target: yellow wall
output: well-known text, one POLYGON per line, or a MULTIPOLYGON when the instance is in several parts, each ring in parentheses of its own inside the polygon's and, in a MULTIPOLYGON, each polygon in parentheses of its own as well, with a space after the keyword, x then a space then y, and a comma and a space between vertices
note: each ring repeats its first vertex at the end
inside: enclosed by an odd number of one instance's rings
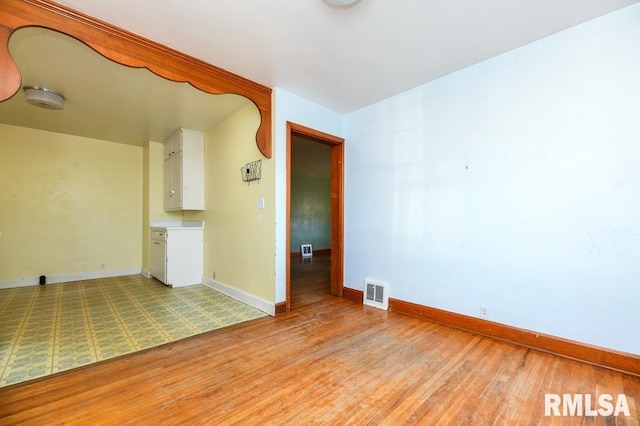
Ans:
POLYGON ((264 158, 257 148, 255 141, 255 133, 260 121, 256 107, 250 104, 205 133, 205 212, 185 212, 185 220, 205 220, 204 255, 204 276, 271 302, 275 302, 275 172, 273 160, 264 158), (248 185, 241 180, 240 169, 242 165, 258 159, 262 159, 262 180, 248 185), (266 205, 263 210, 257 209, 257 198, 264 195, 266 205))
POLYGON ((143 189, 142 212, 141 224, 142 228, 142 268, 145 273, 148 273, 149 269, 150 250, 149 243, 150 235, 148 227, 150 206, 149 202, 150 186, 149 172, 150 166, 149 151, 150 153, 149 142, 146 142, 143 147, 143 178, 142 185, 143 189))
POLYGON ((143 148, 127 145, 0 124, 0 233, 0 281, 43 275, 59 275, 98 271, 102 262, 106 271, 141 267, 141 228, 143 189, 143 148))

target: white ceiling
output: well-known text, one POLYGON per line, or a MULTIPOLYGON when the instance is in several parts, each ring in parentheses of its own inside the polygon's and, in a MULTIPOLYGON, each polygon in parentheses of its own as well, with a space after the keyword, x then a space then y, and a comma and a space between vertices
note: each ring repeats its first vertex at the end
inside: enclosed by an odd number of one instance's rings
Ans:
POLYGON ((361 0, 349 8, 332 7, 321 0, 108 0, 59 0, 63 4, 268 86, 279 87, 341 113, 347 113, 478 62, 635 3, 639 0, 361 0))
MULTIPOLYGON (((61 0, 60 3, 271 87, 279 87, 341 113, 347 113, 472 64, 639 1, 635 0, 360 0, 351 8, 332 7, 322 0, 164 0, 160 2, 147 0, 61 0)), ((146 71, 117 65, 72 38, 39 27, 18 30, 10 39, 10 51, 21 71, 24 85, 44 86, 62 93, 67 99, 64 111, 43 110, 26 104, 22 91, 0 105, 0 122, 20 126, 138 145, 148 140, 162 141, 180 127, 205 130, 248 103, 246 99, 233 95, 207 95, 184 83, 169 82, 146 71)), ((302 143, 294 154, 325 165, 324 171, 316 170, 314 174, 327 175, 326 164, 319 153, 304 155, 302 143)))

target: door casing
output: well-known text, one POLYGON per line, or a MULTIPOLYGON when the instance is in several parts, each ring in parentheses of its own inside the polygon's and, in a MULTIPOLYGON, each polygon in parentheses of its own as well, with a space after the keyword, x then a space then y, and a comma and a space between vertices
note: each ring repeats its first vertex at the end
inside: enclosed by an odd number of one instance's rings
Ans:
POLYGON ((290 272, 291 253, 290 230, 291 202, 291 144, 293 135, 331 146, 331 217, 332 221, 331 228, 331 295, 343 297, 344 281, 344 210, 343 187, 344 173, 343 169, 344 157, 344 139, 333 135, 287 121, 286 162, 286 176, 287 201, 286 212, 286 312, 291 311, 290 272))

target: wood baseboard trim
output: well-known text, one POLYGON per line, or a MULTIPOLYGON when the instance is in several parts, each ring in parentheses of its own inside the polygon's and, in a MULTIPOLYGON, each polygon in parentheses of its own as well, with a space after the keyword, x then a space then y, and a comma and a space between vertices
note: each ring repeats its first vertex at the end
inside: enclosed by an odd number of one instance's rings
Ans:
POLYGON ((276 316, 284 314, 287 312, 286 307, 287 303, 285 302, 280 302, 275 304, 274 316, 276 316))
POLYGON ((349 300, 362 304, 363 302, 364 295, 363 291, 349 288, 344 286, 343 291, 343 297, 349 300))
POLYGON ((404 301, 395 299, 389 299, 389 310, 430 320, 446 325, 538 350, 634 375, 640 376, 640 356, 591 345, 562 338, 543 334, 498 323, 404 301))

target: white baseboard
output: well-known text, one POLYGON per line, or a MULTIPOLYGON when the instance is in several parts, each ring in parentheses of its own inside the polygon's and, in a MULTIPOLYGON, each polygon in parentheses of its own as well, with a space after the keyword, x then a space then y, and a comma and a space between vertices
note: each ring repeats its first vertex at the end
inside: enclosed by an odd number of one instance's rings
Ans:
POLYGON ((229 286, 220 282, 204 276, 202 279, 203 284, 217 291, 264 312, 271 316, 275 316, 275 304, 235 288, 229 286))
MULTIPOLYGON (((46 276, 46 284, 51 284, 75 281, 80 281, 92 279, 113 277, 120 276, 140 274, 143 270, 140 268, 128 268, 130 269, 110 270, 103 270, 91 272, 85 272, 69 274, 55 275, 46 276)), ((16 279, 0 281, 0 289, 4 289, 39 285, 39 276, 34 277, 28 277, 16 279)))

